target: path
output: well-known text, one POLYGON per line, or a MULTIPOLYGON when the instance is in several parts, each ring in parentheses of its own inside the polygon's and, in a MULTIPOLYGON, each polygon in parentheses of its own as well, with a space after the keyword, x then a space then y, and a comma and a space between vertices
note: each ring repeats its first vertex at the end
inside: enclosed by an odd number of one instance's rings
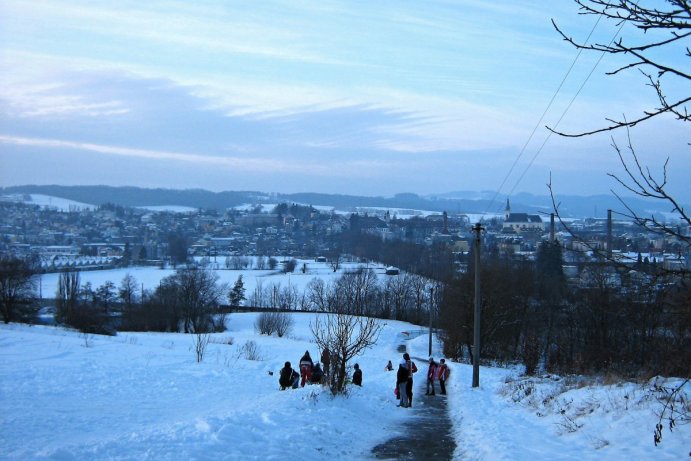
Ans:
MULTIPOLYGON (((446 397, 438 393, 434 396, 425 396, 426 386, 426 375, 428 358, 412 357, 418 366, 419 370, 415 377, 413 408, 395 408, 396 411, 404 411, 412 413, 410 419, 406 421, 405 433, 373 448, 372 452, 375 458, 380 459, 415 460, 451 460, 456 446, 455 441, 451 433, 452 425, 448 414, 446 397)), ((402 354, 406 349, 405 345, 401 345, 398 350, 402 354)))

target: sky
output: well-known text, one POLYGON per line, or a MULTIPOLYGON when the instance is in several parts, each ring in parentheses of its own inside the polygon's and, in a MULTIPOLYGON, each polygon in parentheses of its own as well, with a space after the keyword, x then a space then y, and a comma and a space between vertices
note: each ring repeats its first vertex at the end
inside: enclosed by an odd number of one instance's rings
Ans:
MULTIPOLYGON (((189 189, 341 193, 374 196, 400 193, 437 194, 460 190, 546 193, 550 175, 556 193, 590 195, 618 187, 606 173, 622 174, 610 134, 574 139, 548 135, 545 124, 570 132, 602 127, 607 118, 634 118, 658 102, 638 71, 605 76, 623 63, 610 56, 582 53, 566 77, 578 53, 555 32, 551 18, 575 40, 586 40, 597 18, 580 14, 572 1, 508 0, 481 2, 468 0, 402 1, 198 1, 111 2, 72 0, 58 2, 0 0, 0 186, 31 184, 98 184, 189 189)), ((683 199, 691 200, 685 182, 691 172, 687 128, 668 116, 631 129, 631 141, 644 164, 660 175, 664 159, 669 157, 669 188, 683 199)), ((608 43, 618 26, 603 20, 596 25, 590 42, 608 43)), ((675 49, 660 56, 669 64, 683 69, 689 59, 675 49)), ((664 80, 669 95, 688 94, 688 85, 664 80)), ((628 25, 620 32, 626 41, 640 35, 628 25)), ((626 132, 616 132, 613 141, 624 147, 628 141, 626 132)))

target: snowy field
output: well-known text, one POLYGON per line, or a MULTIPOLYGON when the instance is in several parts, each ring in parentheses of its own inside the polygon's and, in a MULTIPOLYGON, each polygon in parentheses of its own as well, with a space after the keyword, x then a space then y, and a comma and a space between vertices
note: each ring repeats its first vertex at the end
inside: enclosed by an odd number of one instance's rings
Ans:
MULTIPOLYGON (((351 387, 347 396, 332 397, 326 389, 316 385, 281 392, 276 379, 286 359, 295 364, 306 349, 319 356, 309 328, 315 314, 296 313, 293 332, 282 338, 260 336, 254 331, 255 313, 230 314, 227 332, 214 334, 203 361, 197 364, 192 335, 120 332, 116 337, 86 335, 51 326, 0 325, 0 460, 298 460, 371 459, 370 449, 415 427, 415 413, 425 411, 421 405, 411 410, 397 408, 393 392, 396 373, 383 370, 387 360, 399 361, 398 345, 405 341, 413 357, 427 356, 427 336, 406 341, 401 333, 420 327, 388 320, 376 345, 356 360, 364 371, 363 388, 351 387), (251 341, 256 345, 257 358, 249 360, 246 352, 251 341)), ((455 460, 688 460, 691 437, 689 426, 680 426, 671 434, 666 430, 661 447, 653 446, 654 411, 659 407, 644 386, 626 385, 575 388, 564 394, 557 393, 564 381, 538 380, 528 395, 516 369, 481 367, 480 388, 471 389, 472 367, 452 362, 448 396, 457 446, 455 460)), ((424 363, 417 362, 421 369, 416 378, 416 388, 423 384, 424 363)), ((434 357, 440 357, 438 342, 434 343, 434 357)))
MULTIPOLYGON (((333 271, 328 263, 315 261, 310 259, 296 259, 297 265, 294 273, 281 273, 279 264, 276 270, 231 270, 225 269, 225 256, 215 258, 211 257, 210 266, 219 276, 218 283, 226 283, 232 287, 238 277, 242 274, 246 297, 250 296, 257 286, 266 287, 274 284, 280 288, 294 287, 301 294, 314 278, 321 278, 328 282, 343 275, 344 271, 353 270, 359 267, 364 267, 374 270, 381 282, 384 280, 386 268, 382 265, 364 264, 353 262, 343 262, 337 272, 333 271), (303 264, 307 265, 305 273, 301 271, 303 264)), ((160 280, 175 273, 175 269, 162 269, 151 267, 130 267, 125 268, 97 271, 80 271, 80 278, 81 287, 90 282, 94 290, 108 281, 113 282, 117 288, 127 273, 136 279, 139 289, 143 286, 146 291, 154 291, 159 284, 160 280)), ((42 274, 40 278, 40 290, 44 298, 54 298, 57 290, 60 273, 42 274)))

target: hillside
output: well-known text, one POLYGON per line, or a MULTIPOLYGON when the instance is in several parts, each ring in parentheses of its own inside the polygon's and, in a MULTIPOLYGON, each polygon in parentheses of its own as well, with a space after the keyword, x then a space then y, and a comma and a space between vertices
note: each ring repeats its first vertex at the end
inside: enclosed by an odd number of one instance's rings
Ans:
MULTIPOLYGON (((416 416, 426 409, 419 404, 410 409, 397 408, 393 393, 395 373, 383 371, 387 360, 399 360, 398 345, 405 344, 423 371, 428 337, 407 340, 402 332, 420 327, 388 320, 376 345, 357 360, 364 372, 363 387, 351 387, 348 396, 333 398, 326 389, 316 385, 280 392, 276 374, 286 360, 295 363, 306 349, 317 355, 309 328, 315 314, 294 314, 294 330, 284 338, 260 336, 254 331, 255 313, 233 314, 228 318, 228 331, 213 335, 203 362, 196 363, 192 335, 120 332, 116 337, 93 336, 48 326, 0 325, 0 396, 4 413, 0 421, 1 458, 11 460, 64 459, 77 460, 202 460, 289 459, 300 456, 310 460, 371 459, 371 448, 415 429, 416 416)), ((675 460, 687 458, 690 426, 678 426, 674 433, 665 432, 662 446, 654 447, 652 433, 659 405, 649 385, 625 384, 599 385, 556 377, 528 380, 521 378, 518 369, 481 367, 481 387, 471 388, 471 366, 452 362, 448 400, 457 448, 453 459, 533 461, 537 459, 580 460, 675 460)), ((424 393, 424 371, 416 376, 416 392, 424 393)), ((433 355, 439 358, 439 343, 435 342, 433 355)))
MULTIPOLYGON (((298 193, 288 194, 251 191, 232 191, 216 192, 200 189, 177 190, 173 189, 149 189, 133 187, 91 186, 26 185, 1 188, 0 195, 19 194, 42 194, 94 205, 109 203, 125 206, 175 206, 211 209, 225 209, 245 204, 293 202, 338 209, 344 211, 355 211, 359 208, 381 208, 421 210, 434 212, 465 213, 502 213, 505 206, 505 197, 488 192, 477 193, 468 191, 422 196, 411 193, 402 193, 389 197, 374 197, 318 193, 298 193)), ((560 211, 564 217, 604 217, 608 208, 622 213, 627 213, 626 209, 614 196, 606 195, 591 196, 559 196, 560 211)), ((519 193, 510 198, 512 210, 547 215, 553 211, 551 197, 519 193)), ((665 216, 669 210, 666 204, 629 197, 625 202, 633 210, 642 215, 659 214, 665 216)))

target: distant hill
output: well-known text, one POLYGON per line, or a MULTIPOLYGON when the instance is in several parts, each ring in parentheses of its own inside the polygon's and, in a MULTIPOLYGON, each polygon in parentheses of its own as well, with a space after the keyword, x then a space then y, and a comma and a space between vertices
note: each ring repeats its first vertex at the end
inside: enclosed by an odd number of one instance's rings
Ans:
MULTIPOLYGON (((246 204, 290 202, 331 207, 345 211, 363 207, 420 210, 436 212, 463 213, 503 213, 506 201, 506 196, 497 196, 491 191, 459 191, 429 196, 423 196, 412 193, 402 193, 389 197, 373 197, 349 195, 316 193, 302 193, 286 194, 251 191, 235 191, 213 192, 201 189, 178 190, 174 189, 151 189, 132 187, 91 186, 26 185, 0 188, 0 194, 42 194, 94 205, 109 203, 125 206, 178 206, 209 209, 224 209, 246 204)), ((563 217, 605 217, 607 208, 622 213, 626 211, 624 207, 613 195, 596 195, 592 196, 559 196, 560 210, 563 217)), ((524 193, 519 193, 509 197, 512 211, 548 215, 553 210, 550 196, 541 196, 524 193)), ((668 204, 632 197, 626 199, 626 204, 638 213, 645 216, 653 214, 664 216, 668 211, 668 204)))

